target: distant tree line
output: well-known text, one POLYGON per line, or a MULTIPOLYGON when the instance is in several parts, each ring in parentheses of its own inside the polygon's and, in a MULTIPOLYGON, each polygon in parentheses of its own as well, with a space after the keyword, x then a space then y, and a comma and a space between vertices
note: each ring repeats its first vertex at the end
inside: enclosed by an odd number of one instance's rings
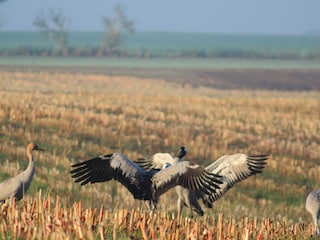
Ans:
MULTIPOLYGON (((64 56, 75 55, 98 55, 100 56, 114 54, 118 54, 118 49, 122 42, 123 33, 135 33, 135 22, 127 18, 126 9, 122 4, 115 4, 113 11, 113 17, 103 17, 103 21, 105 28, 105 35, 101 41, 101 45, 98 50, 96 49, 82 51, 82 50, 72 48, 69 46, 68 39, 69 26, 71 21, 60 10, 52 9, 48 9, 47 12, 41 11, 35 18, 33 25, 45 36, 53 43, 53 48, 49 50, 45 49, 41 50, 37 49, 27 49, 25 48, 12 51, 6 51, 2 50, 0 54, 19 55, 60 55, 64 56)), ((0 0, 1 3, 7 0, 0 0)), ((0 27, 2 22, 0 18, 0 27)))
POLYGON ((88 47, 84 48, 80 47, 68 47, 67 49, 61 50, 53 48, 49 49, 47 48, 43 48, 21 47, 23 48, 9 49, 0 49, 0 56, 59 56, 82 57, 115 57, 138 58, 198 58, 202 59, 217 58, 228 58, 251 59, 286 59, 288 60, 293 59, 297 60, 300 59, 311 60, 320 59, 320 52, 316 51, 311 53, 301 53, 293 51, 270 52, 255 50, 230 49, 208 50, 174 50, 170 49, 159 52, 152 49, 136 49, 133 51, 128 51, 124 48, 114 48, 88 47))

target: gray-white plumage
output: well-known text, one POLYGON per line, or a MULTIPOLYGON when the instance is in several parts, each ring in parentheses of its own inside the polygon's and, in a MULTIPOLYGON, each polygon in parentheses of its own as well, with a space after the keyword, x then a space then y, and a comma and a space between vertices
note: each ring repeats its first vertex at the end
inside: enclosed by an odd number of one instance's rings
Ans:
POLYGON ((180 185, 191 190, 198 190, 200 189, 208 194, 214 193, 221 183, 220 176, 209 172, 197 165, 191 165, 188 161, 183 161, 163 169, 153 169, 149 171, 143 169, 137 164, 129 159, 124 155, 120 153, 113 153, 111 154, 103 155, 78 163, 72 165, 73 170, 70 171, 72 177, 75 178, 75 182, 80 182, 82 186, 88 183, 105 182, 113 179, 119 182, 125 186, 136 200, 137 199, 148 201, 153 210, 155 209, 160 196, 171 188, 180 185))
POLYGON ((33 143, 29 143, 27 147, 27 155, 29 162, 27 167, 23 172, 18 175, 14 177, 12 177, 0 183, 0 201, 3 201, 9 198, 14 198, 14 196, 17 200, 21 200, 29 188, 33 178, 35 170, 35 161, 32 154, 32 151, 37 150, 44 151, 44 150, 33 143))
POLYGON ((177 153, 177 156, 175 157, 168 153, 158 153, 154 154, 151 158, 139 158, 136 162, 137 164, 145 170, 149 171, 153 169, 162 169, 177 163, 183 160, 187 153, 187 148, 183 146, 182 145, 177 153))
POLYGON ((320 217, 320 188, 319 190, 315 190, 309 193, 306 200, 306 210, 311 214, 314 224, 316 228, 316 234, 319 235, 320 233, 318 225, 318 221, 320 217))
MULTIPOLYGON (((267 155, 255 155, 237 154, 232 155, 225 155, 221 157, 211 164, 205 168, 209 172, 221 175, 223 179, 223 183, 220 188, 217 192, 206 197, 206 205, 212 208, 212 203, 217 200, 225 193, 237 183, 255 174, 262 172, 266 164, 266 162, 269 156, 267 155)), ((205 195, 201 192, 201 199, 205 195)))
MULTIPOLYGON (((192 211, 196 211, 199 215, 203 216, 203 211, 198 201, 199 198, 201 198, 206 206, 210 208, 212 207, 213 202, 217 200, 225 193, 237 183, 257 173, 261 173, 265 165, 269 155, 255 155, 237 154, 232 155, 225 155, 221 157, 205 168, 206 171, 222 176, 222 183, 217 190, 213 193, 208 194, 200 190, 194 191, 183 188, 179 186, 175 188, 178 195, 178 214, 180 215, 182 210, 185 205, 190 209, 192 217, 192 211)), ((171 164, 173 164, 177 161, 172 158, 167 158, 166 161, 171 164)), ((150 167, 152 165, 157 166, 161 162, 148 163, 150 167)), ((150 158, 149 161, 157 161, 157 158, 150 158)), ((147 166, 148 164, 144 163, 144 166, 147 166)))

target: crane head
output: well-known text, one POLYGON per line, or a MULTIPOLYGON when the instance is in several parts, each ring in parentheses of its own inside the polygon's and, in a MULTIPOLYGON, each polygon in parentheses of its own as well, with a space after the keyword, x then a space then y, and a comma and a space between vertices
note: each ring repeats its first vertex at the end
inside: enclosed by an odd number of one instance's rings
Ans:
POLYGON ((44 151, 44 149, 40 148, 37 144, 33 143, 30 143, 28 146, 28 150, 31 151, 37 150, 40 151, 44 151))

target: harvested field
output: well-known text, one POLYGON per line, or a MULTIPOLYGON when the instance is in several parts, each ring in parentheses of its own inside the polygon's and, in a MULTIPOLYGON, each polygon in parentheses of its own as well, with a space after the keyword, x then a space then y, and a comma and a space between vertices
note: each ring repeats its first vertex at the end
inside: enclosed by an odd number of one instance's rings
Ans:
MULTIPOLYGON (((125 72, 120 76, 97 70, 79 71, 48 68, 15 70, 6 68, 1 70, 0 107, 0 144, 1 180, 16 174, 26 167, 25 147, 29 141, 34 141, 47 150, 43 153, 35 153, 37 163, 35 177, 28 194, 29 200, 19 202, 12 209, 12 204, 1 208, 0 227, 2 236, 16 238, 58 237, 81 238, 80 232, 87 238, 108 238, 117 232, 119 238, 144 238, 143 233, 149 238, 169 238, 190 237, 193 233, 201 239, 229 239, 248 234, 248 239, 289 239, 305 239, 311 236, 312 229, 311 218, 304 208, 305 199, 308 192, 319 187, 320 126, 319 117, 320 96, 318 91, 269 91, 264 87, 254 90, 217 89, 201 84, 195 86, 190 82, 180 83, 181 78, 149 77, 147 72, 142 76, 133 77, 125 72), (129 158, 134 159, 161 151, 175 153, 180 145, 188 146, 188 160, 205 165, 222 155, 239 152, 250 153, 270 153, 271 157, 264 172, 237 185, 215 203, 213 209, 205 209, 206 217, 192 220, 183 219, 178 221, 174 218, 176 211, 176 195, 172 190, 161 197, 158 212, 153 215, 147 212, 143 203, 135 200, 120 184, 112 182, 81 187, 73 182, 68 172, 72 163, 97 155, 117 151, 125 153, 129 158), (57 224, 64 219, 65 228, 51 227, 50 234, 46 232, 54 218, 57 224), (122 216, 119 224, 115 227, 109 219, 117 219, 122 216), (78 214, 79 224, 75 229, 74 214, 78 214), (101 227, 96 230, 91 228, 92 220, 101 227), (24 224, 36 227, 28 230, 24 224), (181 225, 183 230, 176 230, 176 225, 181 225), (33 210, 41 205, 41 212, 33 210), (98 217, 102 208, 103 218, 98 217), (34 223, 31 219, 43 219, 34 223), (130 218, 135 224, 130 227, 130 218), (153 229, 150 222, 155 224, 153 229)), ((235 78, 235 73, 230 74, 235 78)))

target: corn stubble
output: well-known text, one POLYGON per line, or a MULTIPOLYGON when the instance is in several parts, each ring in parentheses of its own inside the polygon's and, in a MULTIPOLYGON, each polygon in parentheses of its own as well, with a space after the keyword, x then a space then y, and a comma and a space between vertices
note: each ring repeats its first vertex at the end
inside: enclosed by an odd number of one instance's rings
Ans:
POLYGON ((40 190, 35 198, 27 196, 21 203, 17 203, 14 199, 8 200, 1 206, 0 213, 0 233, 2 239, 111 239, 217 239, 304 239, 308 236, 311 236, 314 230, 312 225, 299 223, 291 224, 284 222, 261 218, 256 217, 252 218, 244 217, 236 219, 232 217, 226 217, 222 214, 218 214, 216 218, 210 216, 206 216, 202 218, 194 219, 183 217, 176 219, 175 216, 163 211, 155 212, 150 212, 139 209, 122 209, 111 211, 106 210, 104 207, 98 208, 84 208, 82 202, 74 202, 70 208, 63 205, 59 197, 54 198, 49 195, 43 197, 40 190))

